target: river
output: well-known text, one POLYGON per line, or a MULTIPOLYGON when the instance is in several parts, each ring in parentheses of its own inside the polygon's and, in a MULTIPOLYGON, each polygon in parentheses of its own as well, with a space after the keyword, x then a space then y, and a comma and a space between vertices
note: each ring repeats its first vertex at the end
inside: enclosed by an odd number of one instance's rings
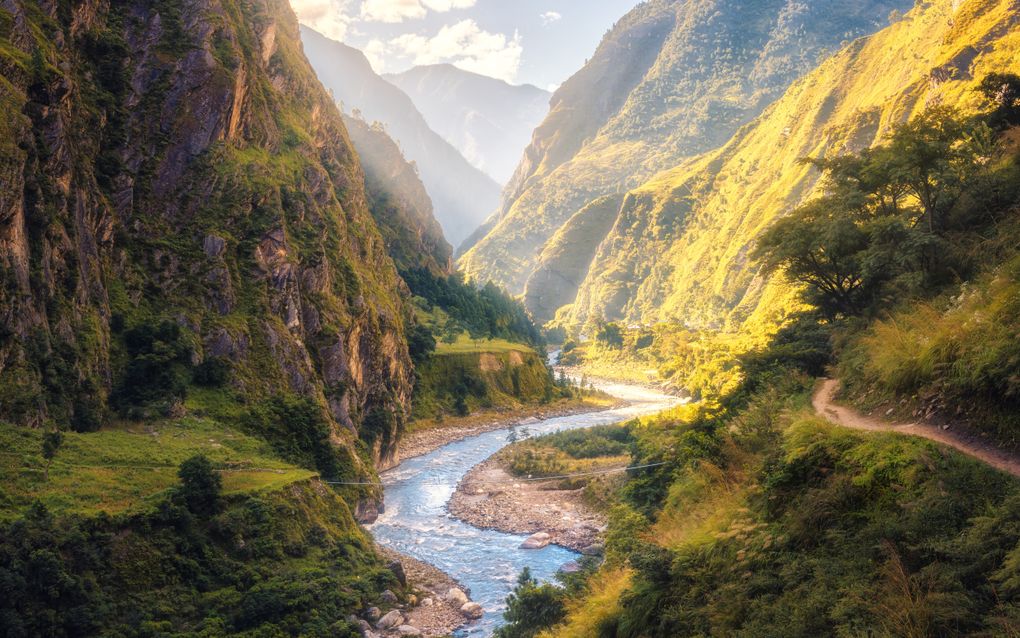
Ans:
MULTIPOLYGON (((517 549, 526 537, 476 528, 450 516, 445 507, 462 477, 472 468, 508 444, 512 426, 448 444, 428 454, 408 460, 381 476, 384 483, 385 511, 369 529, 378 543, 438 567, 456 579, 470 590, 472 600, 481 604, 486 612, 485 616, 456 635, 463 636, 488 636, 501 624, 506 598, 513 588, 518 575, 526 565, 538 580, 551 580, 561 565, 578 557, 574 552, 553 545, 537 551, 517 549)), ((678 403, 678 399, 646 388, 622 384, 604 383, 599 388, 628 402, 627 406, 600 412, 553 418, 514 427, 518 439, 560 431, 614 423, 658 412, 678 403)))

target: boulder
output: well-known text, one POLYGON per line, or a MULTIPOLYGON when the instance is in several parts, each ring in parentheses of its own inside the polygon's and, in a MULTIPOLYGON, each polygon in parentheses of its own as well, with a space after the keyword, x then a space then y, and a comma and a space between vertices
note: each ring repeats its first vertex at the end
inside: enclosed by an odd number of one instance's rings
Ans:
POLYGON ((397 627, 397 631, 400 636, 421 636, 422 632, 417 628, 413 626, 409 625, 402 625, 397 627))
POLYGON ((460 607, 468 602, 468 596, 459 588, 451 588, 445 595, 445 599, 450 602, 454 603, 460 607))
POLYGON ((480 604, 473 602, 468 602, 461 606, 460 611, 463 616, 470 619, 479 619, 483 617, 485 612, 483 608, 480 604))
POLYGON ((405 571, 400 561, 395 560, 387 564, 387 568, 393 573, 402 586, 406 586, 407 583, 405 571))
POLYGON ((376 628, 385 630, 400 626, 404 623, 404 616, 397 610, 392 610, 383 616, 376 624, 376 628))
POLYGON ((541 549, 549 545, 552 539, 551 535, 545 532, 537 532, 524 541, 520 546, 520 549, 531 550, 541 549))
POLYGON ((387 589, 380 596, 380 600, 384 603, 389 605, 393 605, 398 602, 398 598, 391 590, 387 589))
POLYGON ((568 574, 576 573, 581 571, 581 566, 575 561, 569 561, 560 566, 558 572, 568 574))
POLYGON ((425 597, 421 602, 421 606, 426 607, 431 607, 434 603, 433 599, 430 597, 425 597))
POLYGON ((366 611, 365 616, 369 621, 377 621, 382 615, 381 610, 377 607, 371 607, 366 611))

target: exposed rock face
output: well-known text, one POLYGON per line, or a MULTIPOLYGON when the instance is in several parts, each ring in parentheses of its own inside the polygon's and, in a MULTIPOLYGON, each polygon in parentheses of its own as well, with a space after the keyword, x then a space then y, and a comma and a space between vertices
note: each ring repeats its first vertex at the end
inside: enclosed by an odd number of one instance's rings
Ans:
POLYGON ((216 355, 232 362, 232 381, 240 395, 255 397, 287 392, 307 397, 328 409, 338 444, 360 433, 378 457, 392 453, 411 393, 411 366, 402 332, 405 316, 399 280, 369 210, 362 171, 335 104, 316 79, 302 53, 297 22, 286 0, 199 0, 106 2, 85 0, 67 11, 62 3, 5 0, 0 9, 10 17, 10 41, 20 54, 0 53, 0 182, 0 253, 4 282, 0 290, 0 407, 5 419, 36 423, 48 417, 64 423, 104 409, 123 372, 117 334, 125 327, 162 318, 178 324, 192 346, 196 363, 216 355), (361 426, 374 414, 371 433, 361 426))

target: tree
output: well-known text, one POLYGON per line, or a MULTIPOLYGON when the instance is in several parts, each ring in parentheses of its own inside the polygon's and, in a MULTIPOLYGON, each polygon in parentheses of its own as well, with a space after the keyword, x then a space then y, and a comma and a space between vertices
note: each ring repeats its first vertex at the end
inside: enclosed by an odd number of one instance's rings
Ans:
POLYGON ((622 330, 618 324, 614 323, 608 323, 601 326, 596 335, 596 340, 610 348, 618 349, 622 348, 624 342, 622 330))
POLYGON ((516 587, 507 599, 507 608, 503 615, 508 624, 498 629, 495 633, 496 638, 533 638, 541 631, 549 628, 562 621, 566 615, 563 589, 549 584, 539 585, 526 566, 519 576, 516 587))
POLYGON ((177 473, 181 481, 180 492, 189 511, 196 514, 209 514, 215 510, 220 495, 222 484, 220 475, 214 471, 211 463, 208 458, 203 455, 196 455, 182 462, 177 473))
POLYGON ((63 435, 59 430, 53 429, 44 434, 42 445, 42 455, 46 462, 44 473, 44 479, 48 481, 48 475, 52 462, 63 442, 63 435))
POLYGON ((992 106, 993 110, 987 117, 989 126, 996 130, 1000 130, 1012 126, 1020 125, 1020 76, 1012 74, 990 73, 984 77, 977 90, 981 93, 992 106))

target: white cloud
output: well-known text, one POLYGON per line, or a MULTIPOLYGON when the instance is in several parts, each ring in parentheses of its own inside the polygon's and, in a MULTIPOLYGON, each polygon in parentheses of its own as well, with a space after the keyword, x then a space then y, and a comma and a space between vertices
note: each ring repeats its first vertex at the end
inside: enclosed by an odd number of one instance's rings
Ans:
POLYGON ((477 0, 364 0, 361 6, 361 18, 367 21, 390 23, 397 23, 409 20, 424 18, 429 10, 441 13, 457 9, 466 9, 475 6, 477 0))
POLYGON ((383 51, 393 57, 417 65, 451 63, 463 69, 512 82, 516 79, 523 51, 520 34, 515 32, 511 39, 505 35, 482 30, 474 20, 466 19, 451 25, 443 26, 437 34, 431 38, 413 33, 402 35, 392 40, 381 49, 376 47, 375 55, 381 58, 383 51))
POLYGON ((562 14, 555 11, 548 11, 540 14, 540 18, 542 22, 546 26, 558 21, 562 18, 562 14))
POLYGON ((427 11, 418 0, 364 0, 361 9, 361 16, 364 20, 388 23, 398 23, 410 19, 419 19, 425 17, 427 11))
POLYGON ((437 12, 445 12, 456 9, 466 9, 475 6, 477 0, 421 0, 426 7, 437 12))
POLYGON ((349 0, 291 0, 291 5, 297 15, 300 22, 334 40, 343 40, 347 33, 350 22, 347 11, 349 0))

